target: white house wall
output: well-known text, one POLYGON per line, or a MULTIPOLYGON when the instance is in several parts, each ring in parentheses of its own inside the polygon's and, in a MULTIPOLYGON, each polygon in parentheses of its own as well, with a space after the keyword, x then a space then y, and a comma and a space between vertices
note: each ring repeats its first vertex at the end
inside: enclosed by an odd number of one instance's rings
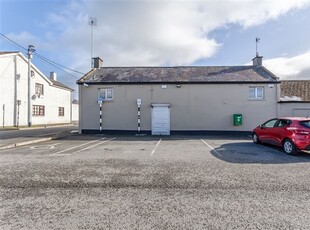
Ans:
POLYGON ((32 102, 33 105, 44 105, 45 107, 45 116, 33 116, 32 121, 34 125, 39 124, 43 124, 66 123, 70 123, 71 121, 70 103, 71 101, 71 92, 56 87, 52 87, 47 84, 44 80, 40 79, 36 79, 38 80, 33 80, 37 83, 43 84, 44 86, 44 94, 43 98, 38 98, 38 97, 34 100, 32 102), (64 116, 59 116, 59 107, 64 107, 64 116))
POLYGON ((79 119, 79 104, 72 104, 72 121, 78 121, 79 119))
POLYGON ((14 85, 15 83, 13 79, 11 79, 15 74, 14 66, 15 66, 14 62, 15 62, 14 58, 11 56, 9 57, 0 57, 1 64, 0 67, 0 97, 1 113, 0 120, 1 126, 5 126, 13 124, 14 120, 14 85))
POLYGON ((141 114, 141 130, 151 131, 151 103, 170 103, 171 131, 185 131, 190 130, 194 131, 209 130, 236 131, 250 131, 257 125, 268 119, 275 117, 277 113, 276 102, 277 104, 277 87, 270 88, 265 84, 184 84, 178 89, 175 84, 168 84, 166 89, 159 85, 156 84, 152 85, 90 85, 87 87, 80 86, 80 131, 85 130, 99 130, 99 106, 97 102, 98 94, 98 88, 113 88, 113 101, 103 102, 103 130, 137 130, 137 108, 136 99, 142 99, 141 114), (249 100, 249 86, 265 86, 265 99, 261 100, 249 100), (233 114, 242 114, 244 123, 240 126, 233 126, 233 114))
MULTIPOLYGON (((18 121, 20 126, 24 126, 28 125, 28 63, 19 55, 0 56, 0 86, 1 92, 0 96, 1 114, 0 122, 2 126, 16 126, 18 121), (21 103, 19 107, 19 117, 18 114, 18 107, 15 103, 15 99, 20 101, 21 103), (5 114, 3 114, 3 104, 5 108, 5 114), (15 76, 16 78, 16 92, 15 89, 15 76), (14 95, 14 94, 16 94, 16 99, 14 95), (16 60, 16 66, 15 63, 15 58, 16 60), (14 112, 14 107, 16 108, 14 112)), ((44 93, 43 97, 32 100, 32 105, 41 105, 45 106, 45 116, 32 116, 32 124, 36 125, 40 124, 69 123, 71 122, 71 91, 66 89, 59 88, 52 85, 49 80, 34 68, 31 69, 35 72, 35 74, 31 81, 31 91, 33 96, 35 93, 35 83, 39 83, 44 85, 44 93), (64 116, 58 116, 58 107, 64 107, 65 109, 64 116)))

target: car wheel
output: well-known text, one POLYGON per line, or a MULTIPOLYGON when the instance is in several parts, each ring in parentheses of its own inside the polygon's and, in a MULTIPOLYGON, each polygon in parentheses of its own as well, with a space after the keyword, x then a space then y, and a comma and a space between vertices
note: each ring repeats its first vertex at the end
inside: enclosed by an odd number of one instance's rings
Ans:
POLYGON ((253 133, 252 136, 253 143, 258 144, 262 143, 261 142, 258 137, 256 133, 253 133))
POLYGON ((285 139, 283 143, 283 148, 286 154, 291 155, 297 155, 297 153, 298 153, 296 148, 293 142, 289 139, 285 139))

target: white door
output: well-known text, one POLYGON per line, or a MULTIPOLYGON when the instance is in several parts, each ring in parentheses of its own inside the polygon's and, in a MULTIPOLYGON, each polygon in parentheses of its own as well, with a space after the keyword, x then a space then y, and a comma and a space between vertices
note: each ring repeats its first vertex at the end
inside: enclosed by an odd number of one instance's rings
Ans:
POLYGON ((153 104, 152 107, 152 135, 170 135, 170 105, 168 104, 153 104))

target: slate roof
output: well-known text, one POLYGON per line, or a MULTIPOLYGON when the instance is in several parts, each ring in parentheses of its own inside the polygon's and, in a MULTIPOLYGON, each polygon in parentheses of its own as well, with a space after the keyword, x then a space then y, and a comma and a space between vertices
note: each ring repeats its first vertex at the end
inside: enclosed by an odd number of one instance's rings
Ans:
POLYGON ((310 80, 288 80, 286 81, 282 81, 280 86, 281 88, 281 99, 286 97, 288 99, 284 100, 287 102, 292 101, 296 102, 293 100, 289 100, 290 97, 291 98, 299 98, 304 102, 310 102, 310 80))
POLYGON ((97 69, 93 69, 86 74, 76 82, 79 84, 87 83, 88 84, 135 84, 158 83, 234 83, 247 83, 251 82, 260 83, 273 83, 278 82, 277 77, 269 71, 264 66, 198 66, 186 67, 181 66, 177 67, 102 67, 97 69))

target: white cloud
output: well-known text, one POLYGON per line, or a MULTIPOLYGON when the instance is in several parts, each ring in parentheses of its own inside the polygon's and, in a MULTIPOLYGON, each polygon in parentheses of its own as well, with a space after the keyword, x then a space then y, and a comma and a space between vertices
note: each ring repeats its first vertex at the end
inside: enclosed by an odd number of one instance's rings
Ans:
POLYGON ((307 52, 293 57, 283 57, 271 59, 268 59, 263 61, 263 65, 271 71, 277 76, 281 79, 306 79, 310 80, 310 51, 307 52))
POLYGON ((62 52, 62 61, 71 59, 73 63, 71 67, 87 72, 90 67, 90 27, 88 23, 88 16, 97 17, 97 25, 94 29, 94 56, 100 56, 108 66, 163 65, 189 65, 199 60, 214 56, 221 45, 215 40, 208 37, 209 33, 216 29, 232 24, 237 24, 245 28, 255 26, 276 18, 294 9, 298 9, 310 4, 308 0, 232 0, 218 1, 214 0, 204 1, 168 1, 117 1, 85 0, 77 1, 73 0, 58 10, 49 13, 42 23, 47 30, 43 47, 48 50, 57 50, 62 52))
POLYGON ((24 31, 18 34, 14 34, 14 33, 7 34, 7 37, 11 39, 12 41, 16 41, 24 47, 28 47, 28 45, 32 44, 36 44, 41 43, 39 38, 29 33, 29 32, 24 31))

